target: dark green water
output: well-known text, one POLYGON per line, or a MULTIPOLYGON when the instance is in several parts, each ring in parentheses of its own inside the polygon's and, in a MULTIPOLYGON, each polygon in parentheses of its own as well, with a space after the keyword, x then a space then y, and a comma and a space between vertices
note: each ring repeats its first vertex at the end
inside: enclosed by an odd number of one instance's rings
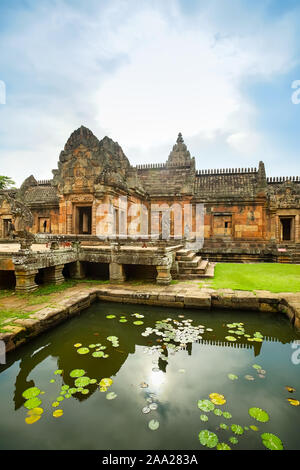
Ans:
POLYGON ((199 311, 104 303, 97 303, 77 317, 44 334, 9 355, 5 366, 0 366, 1 416, 0 449, 208 449, 199 443, 199 431, 206 429, 216 434, 220 442, 227 442, 232 449, 265 449, 260 434, 267 432, 279 436, 285 449, 300 449, 300 406, 292 406, 286 398, 300 399, 300 350, 299 337, 283 316, 250 312, 199 311), (151 353, 153 346, 161 347, 164 343, 155 340, 164 338, 155 334, 145 337, 140 334, 148 327, 155 328, 155 321, 167 319, 177 328, 173 321, 192 320, 191 325, 202 325, 213 330, 200 333, 202 337, 179 351, 162 349, 167 360, 157 360, 157 353, 151 353), (113 383, 107 392, 100 392, 98 384, 87 385, 88 394, 76 393, 65 399, 55 409, 52 404, 60 394, 62 385, 75 386, 70 374, 73 369, 84 369, 86 376, 92 379, 112 378, 113 383), (44 392, 39 397, 42 402, 39 406, 45 410, 40 419, 32 425, 25 422, 28 413, 22 393, 31 387, 37 387, 44 392), (207 399, 212 392, 224 395, 226 403, 215 408, 232 413, 231 420, 215 415, 213 411, 205 413, 197 407, 198 400, 207 399), (231 334, 226 324, 244 322, 245 333, 253 337, 254 332, 260 332, 264 338, 263 342, 248 341, 243 335, 234 344, 224 338, 231 334), (77 354, 76 342, 86 346, 97 343, 107 346, 107 358, 92 357, 93 347, 87 355, 77 354), (263 408, 270 417, 268 422, 262 423, 249 416, 248 411, 252 407, 263 408), (259 431, 247 430, 241 435, 235 435, 230 429, 232 423, 245 427, 256 425, 259 431), (148 405, 147 398, 154 393, 157 409, 145 414, 141 410, 148 405), (142 314, 144 324, 137 326, 132 323, 138 319, 130 315, 136 312, 142 314), (119 347, 114 347, 106 338, 111 335, 119 337, 119 347), (157 430, 148 429, 150 419, 160 422, 157 430), (55 419, 52 414, 57 409, 63 409, 63 416, 55 419), (108 392, 115 392, 118 396, 111 401, 106 398, 108 392), (253 368, 254 363, 258 365, 267 373, 259 375, 259 371, 253 368), (229 444, 230 436, 238 437, 238 444, 229 444), (229 380, 228 373, 237 374, 238 380, 229 380), (284 386, 293 386, 297 390, 290 394, 284 386), (200 414, 206 414, 209 419, 205 423, 200 420, 200 414), (127 323, 119 323, 120 315, 126 315, 127 323), (220 423, 225 423, 229 429, 220 429, 220 423), (57 369, 63 370, 62 375, 54 375, 57 369), (117 318, 107 319, 107 314, 114 314, 117 318), (245 375, 251 375, 255 380, 246 380, 245 375), (146 389, 140 387, 143 382, 149 385, 146 389))

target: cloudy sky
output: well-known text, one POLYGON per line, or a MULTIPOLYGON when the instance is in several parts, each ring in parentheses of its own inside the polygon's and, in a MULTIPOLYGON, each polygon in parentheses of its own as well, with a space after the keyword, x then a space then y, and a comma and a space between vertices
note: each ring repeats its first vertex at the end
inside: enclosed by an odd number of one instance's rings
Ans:
POLYGON ((12 177, 18 185, 32 173, 38 179, 52 178, 51 170, 56 167, 59 154, 72 131, 83 125, 90 128, 100 140, 106 134, 119 143, 132 163, 165 162, 180 130, 192 155, 196 157, 197 168, 244 167, 258 166, 258 160, 264 160, 268 176, 300 175, 300 104, 293 104, 292 95, 298 91, 292 88, 293 81, 300 80, 300 0, 166 0, 0 0, 0 100, 4 82, 6 86, 6 104, 0 104, 0 174, 12 177))

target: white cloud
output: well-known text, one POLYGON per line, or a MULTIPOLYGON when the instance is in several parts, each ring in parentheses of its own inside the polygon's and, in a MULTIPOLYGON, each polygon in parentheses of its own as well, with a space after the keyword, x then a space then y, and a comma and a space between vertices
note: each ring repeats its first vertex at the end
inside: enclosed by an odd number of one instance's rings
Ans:
POLYGON ((257 149, 262 140, 255 126, 256 110, 243 92, 250 80, 271 80, 274 76, 287 72, 294 64, 296 19, 288 16, 266 21, 261 11, 244 7, 242 2, 237 2, 239 14, 233 25, 230 6, 225 10, 212 1, 209 8, 202 8, 192 16, 185 16, 176 0, 154 1, 121 0, 77 2, 72 3, 56 0, 55 2, 31 3, 33 10, 16 12, 11 29, 0 33, 2 48, 1 64, 11 79, 7 81, 7 103, 0 111, 0 130, 2 141, 0 149, 1 172, 22 179, 32 172, 39 178, 51 177, 51 169, 55 167, 60 151, 71 132, 82 124, 87 126, 101 139, 106 133, 119 142, 132 162, 166 160, 179 130, 194 144, 193 151, 195 155, 210 142, 216 142, 220 149, 221 135, 225 153, 232 148, 235 153, 246 154, 257 149))

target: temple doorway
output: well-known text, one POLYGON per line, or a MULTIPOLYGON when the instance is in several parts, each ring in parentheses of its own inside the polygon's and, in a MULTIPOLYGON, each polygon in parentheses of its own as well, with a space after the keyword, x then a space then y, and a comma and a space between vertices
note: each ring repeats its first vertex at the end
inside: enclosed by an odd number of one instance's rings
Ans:
POLYGON ((92 232, 92 207, 90 206, 78 206, 77 209, 77 215, 76 220, 77 218, 76 229, 76 233, 81 234, 91 234, 92 232))
POLYGON ((289 218, 284 217, 280 218, 281 226, 281 240, 284 241, 292 241, 293 237, 292 236, 293 218, 291 217, 289 218))

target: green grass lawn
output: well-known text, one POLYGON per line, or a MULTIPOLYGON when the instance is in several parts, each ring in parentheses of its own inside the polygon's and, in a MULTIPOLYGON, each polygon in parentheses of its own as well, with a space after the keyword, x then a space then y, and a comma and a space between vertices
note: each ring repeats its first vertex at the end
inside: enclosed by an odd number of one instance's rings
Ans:
POLYGON ((228 288, 238 290, 267 290, 273 292, 300 292, 300 265, 259 263, 260 264, 245 264, 223 263, 218 263, 215 268, 215 275, 210 284, 211 287, 216 289, 223 288, 228 288))

